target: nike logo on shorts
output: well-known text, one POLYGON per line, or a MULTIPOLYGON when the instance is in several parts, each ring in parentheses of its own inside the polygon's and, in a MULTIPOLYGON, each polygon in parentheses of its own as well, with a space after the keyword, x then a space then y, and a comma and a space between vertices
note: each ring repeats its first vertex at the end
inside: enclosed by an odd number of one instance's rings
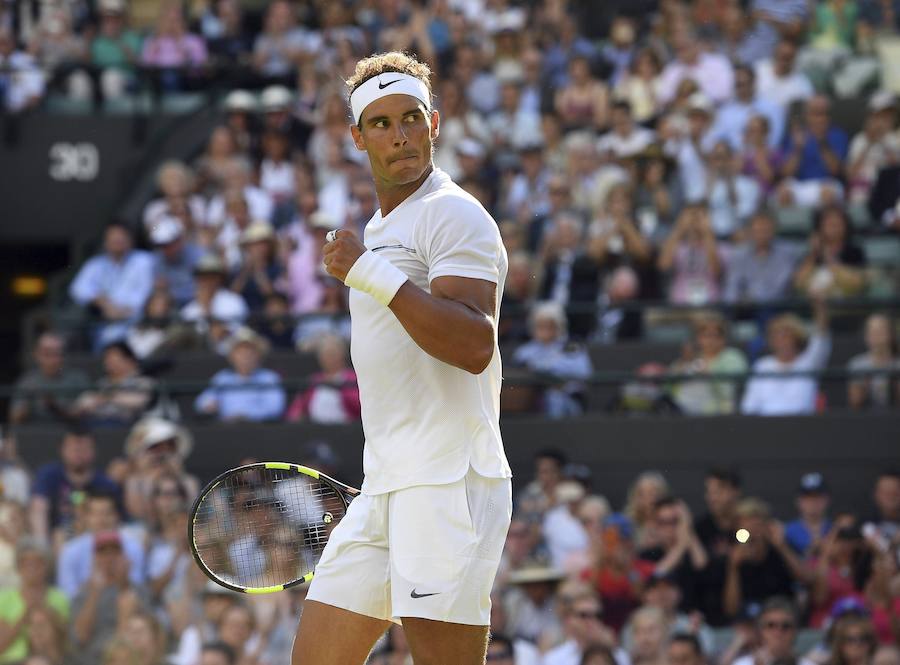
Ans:
POLYGON ((383 89, 395 83, 400 81, 401 79, 394 80, 383 84, 381 82, 379 78, 379 83, 378 85, 379 89, 383 89))
POLYGON ((415 588, 410 592, 410 597, 414 599, 422 598, 439 594, 440 592, 429 593, 421 594, 417 593, 415 588))

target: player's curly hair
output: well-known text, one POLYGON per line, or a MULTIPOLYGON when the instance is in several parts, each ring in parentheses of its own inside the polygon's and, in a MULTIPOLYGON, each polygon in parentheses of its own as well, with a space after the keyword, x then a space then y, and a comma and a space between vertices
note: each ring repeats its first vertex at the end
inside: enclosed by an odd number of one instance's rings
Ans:
POLYGON ((428 65, 417 60, 413 55, 396 51, 384 53, 375 54, 359 61, 352 76, 345 81, 349 94, 369 79, 380 74, 390 72, 406 74, 414 77, 422 81, 428 89, 430 98, 433 96, 431 81, 431 70, 428 65))

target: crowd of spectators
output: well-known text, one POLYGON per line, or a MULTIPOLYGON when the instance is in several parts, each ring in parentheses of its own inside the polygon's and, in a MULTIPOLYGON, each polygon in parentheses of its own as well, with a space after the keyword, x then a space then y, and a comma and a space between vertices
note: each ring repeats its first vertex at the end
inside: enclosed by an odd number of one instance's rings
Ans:
MULTIPOLYGON (((827 478, 813 470, 799 477, 794 502, 776 516, 764 498, 745 494, 740 473, 727 467, 706 471, 701 504, 692 511, 676 493, 693 489, 673 486, 662 472, 646 471, 634 479, 620 506, 596 491, 588 466, 569 463, 560 451, 546 448, 535 456, 533 481, 516 488, 513 517, 492 598, 490 661, 510 665, 750 665, 757 663, 799 663, 803 665, 897 665, 900 652, 900 473, 885 468, 873 477, 870 507, 833 505, 827 478)), ((131 429, 121 452, 101 468, 92 431, 73 427, 61 436, 58 461, 28 469, 17 455, 15 436, 4 437, 0 470, 0 662, 21 665, 274 665, 288 662, 296 624, 305 596, 305 585, 265 597, 235 594, 207 580, 192 560, 186 539, 188 510, 200 487, 184 467, 194 445, 189 430, 159 417, 146 417, 131 429)), ((411 661, 402 633, 396 626, 378 643, 370 663, 408 665, 411 661)), ((301 447, 298 460, 332 473, 339 461, 328 443, 313 440, 301 447)))

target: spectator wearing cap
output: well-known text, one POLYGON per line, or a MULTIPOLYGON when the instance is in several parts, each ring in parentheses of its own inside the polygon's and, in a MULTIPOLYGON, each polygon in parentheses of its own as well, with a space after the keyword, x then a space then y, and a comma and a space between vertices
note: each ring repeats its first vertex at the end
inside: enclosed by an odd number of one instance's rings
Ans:
POLYGON ((177 160, 167 160, 158 169, 156 175, 156 184, 160 196, 152 200, 145 206, 142 219, 145 231, 149 237, 158 218, 173 217, 182 222, 186 236, 193 236, 196 231, 196 226, 203 223, 206 204, 202 196, 195 193, 195 173, 182 162, 177 160))
POLYGON ((623 100, 616 100, 611 104, 610 121, 610 131, 602 135, 598 141, 598 149, 601 154, 616 159, 625 158, 634 156, 648 148, 656 138, 654 132, 636 124, 633 117, 630 102, 623 100))
POLYGON ((130 230, 121 224, 112 224, 104 231, 103 252, 91 258, 82 266, 69 288, 69 294, 76 303, 97 313, 104 322, 111 324, 102 328, 99 337, 101 343, 125 333, 121 322, 136 320, 153 288, 153 261, 150 253, 133 249, 133 238, 130 230))
POLYGON ((66 346, 64 338, 58 332, 46 331, 36 339, 32 353, 34 366, 27 370, 17 379, 9 412, 9 421, 13 424, 48 422, 55 420, 61 413, 66 411, 79 393, 88 387, 89 381, 87 376, 81 369, 66 367, 66 346))
POLYGON ((114 99, 122 96, 134 86, 135 82, 136 67, 139 62, 142 49, 142 39, 139 33, 127 27, 126 6, 125 0, 102 0, 98 3, 99 19, 98 29, 90 44, 90 63, 100 70, 99 79, 103 97, 107 99, 114 99))
POLYGON ((347 423, 360 419, 360 400, 355 371, 347 363, 347 344, 339 335, 327 334, 317 339, 316 348, 319 370, 309 378, 309 387, 294 398, 286 413, 286 420, 293 422, 305 420, 318 423, 347 423))
POLYGON ((228 330, 244 321, 248 314, 247 304, 241 296, 224 288, 227 270, 221 258, 214 254, 207 254, 200 258, 194 268, 196 284, 195 298, 181 309, 181 316, 183 320, 194 325, 197 334, 204 336, 210 334, 210 341, 216 344, 222 341, 222 337, 228 330))
POLYGON ((340 228, 340 223, 322 211, 315 211, 307 217, 304 229, 304 237, 289 257, 287 263, 287 289, 291 304, 291 311, 295 314, 303 314, 317 311, 321 305, 325 290, 324 286, 327 276, 322 265, 322 253, 328 231, 340 228))
POLYGON ((896 100, 890 91, 883 90, 874 94, 869 101, 869 112, 862 130, 856 134, 850 144, 846 165, 846 175, 849 191, 848 199, 850 203, 866 203, 882 168, 896 165, 900 160, 900 136, 893 132, 893 123, 897 108, 896 100))
POLYGON ((231 283, 231 290, 241 295, 251 312, 261 312, 266 298, 280 289, 283 276, 283 269, 278 259, 276 235, 273 228, 268 222, 254 221, 241 234, 241 245, 243 256, 240 268, 231 283))
POLYGON ((36 619, 35 613, 42 610, 49 611, 53 620, 63 625, 69 619, 69 600, 59 589, 48 584, 52 561, 50 549, 27 537, 21 540, 16 548, 16 569, 19 579, 19 586, 0 589, 0 663, 18 663, 25 659, 29 651, 29 634, 36 619))
POLYGON ((600 521, 588 524, 583 516, 579 514, 588 533, 590 541, 589 551, 590 561, 588 566, 580 572, 580 578, 591 584, 601 599, 604 609, 604 622, 618 632, 624 627, 631 612, 640 605, 640 592, 652 574, 652 564, 636 557, 633 539, 633 529, 629 520, 621 514, 609 515, 600 521))
POLYGON ((277 0, 269 5, 265 15, 262 31, 257 35, 253 48, 253 66, 264 79, 293 84, 292 75, 301 61, 312 56, 320 44, 320 39, 318 35, 298 26, 294 7, 286 0, 277 0))
POLYGON ((723 299, 730 303, 765 303, 781 299, 788 294, 798 257, 795 250, 784 242, 776 238, 776 222, 771 212, 766 210, 761 210, 752 215, 747 226, 747 242, 736 248, 727 264, 723 299))
POLYGON ((658 546, 643 549, 639 554, 640 558, 654 564, 653 574, 657 576, 671 576, 677 583, 681 593, 681 611, 690 611, 696 609, 698 601, 698 593, 701 576, 708 563, 708 556, 694 529, 691 513, 684 502, 669 496, 660 498, 655 502, 653 523, 659 539, 658 546))
POLYGON ((142 375, 139 360, 129 345, 123 341, 117 341, 104 347, 102 354, 104 374, 96 383, 95 388, 79 395, 72 407, 72 415, 97 426, 119 426, 133 424, 151 405, 156 395, 156 381, 146 376, 142 375))
POLYGON ((714 126, 712 131, 716 139, 725 139, 734 151, 740 150, 743 145, 746 125, 752 117, 761 115, 767 119, 769 125, 768 144, 773 148, 779 145, 783 137, 785 110, 766 98, 759 95, 756 83, 756 75, 752 67, 745 65, 740 65, 735 68, 734 79, 735 93, 733 98, 718 109, 714 126))
POLYGON ((0 69, 3 73, 0 83, 0 110, 11 113, 20 113, 37 106, 45 92, 45 76, 39 65, 30 54, 16 49, 16 38, 11 28, 4 25, 0 27, 0 69))
POLYGON ((814 329, 811 336, 802 321, 795 314, 783 314, 769 321, 767 328, 768 343, 772 353, 756 361, 753 366, 753 374, 766 374, 767 376, 751 376, 741 402, 741 410, 743 414, 765 416, 799 414, 810 414, 815 412, 818 386, 814 376, 778 376, 778 374, 793 372, 815 372, 825 367, 831 351, 831 339, 829 330, 827 306, 820 298, 813 302, 814 316, 814 329))
MULTIPOLYGON (((310 138, 311 128, 295 116, 293 109, 294 105, 294 96, 288 88, 280 85, 273 85, 264 89, 260 96, 260 108, 262 115, 262 127, 264 131, 274 131, 288 138, 291 145, 299 149, 312 150, 308 145, 310 138)), ((346 125, 346 116, 344 116, 344 125, 346 125)), ((341 108, 342 112, 345 108, 342 104, 341 108)), ((327 108, 323 110, 323 114, 327 112, 327 108)))
POLYGON ((203 253, 202 248, 185 238, 185 229, 181 221, 174 217, 163 215, 151 222, 150 239, 154 246, 154 271, 156 288, 167 291, 177 307, 183 307, 193 299, 195 294, 194 269, 203 253))
POLYGON ((734 661, 732 665, 753 665, 763 659, 767 662, 795 662, 799 665, 812 665, 811 661, 797 656, 794 649, 798 631, 799 616, 794 604, 786 594, 772 597, 764 603, 757 620, 757 624, 761 638, 761 644, 755 652, 741 657, 734 661))
POLYGON ((848 217, 843 207, 836 205, 828 205, 821 210, 816 217, 815 224, 809 240, 809 250, 799 266, 794 278, 794 283, 796 288, 814 298, 830 295, 841 297, 856 295, 863 290, 866 284, 866 257, 864 251, 855 242, 848 217))
POLYGON ((729 553, 725 579, 722 589, 722 604, 726 613, 733 617, 748 603, 761 603, 774 596, 790 596, 795 582, 808 583, 812 581, 812 575, 785 541, 783 525, 772 520, 768 505, 758 498, 745 498, 740 501, 735 509, 737 532, 735 538, 739 538, 729 553))
POLYGON ((849 361, 847 368, 852 378, 848 384, 847 400, 850 407, 856 410, 879 409, 888 409, 900 403, 900 376, 876 375, 866 376, 867 372, 878 370, 900 370, 900 359, 891 318, 886 314, 876 313, 868 316, 865 322, 864 335, 866 352, 855 356, 849 361))
POLYGON ((506 630, 514 638, 527 640, 541 647, 554 639, 558 639, 561 631, 560 618, 557 612, 557 598, 563 590, 560 583, 566 578, 564 573, 531 559, 509 574, 508 579, 509 588, 503 600, 507 616, 506 630))
POLYGON ((725 102, 733 93, 733 69, 728 59, 721 55, 705 51, 697 35, 690 28, 685 28, 672 39, 676 58, 665 67, 661 75, 659 92, 661 101, 667 104, 675 98, 678 85, 685 79, 693 80, 702 92, 715 103, 725 102))
POLYGON ((222 421, 265 421, 280 418, 285 408, 285 396, 280 377, 272 370, 261 368, 260 363, 268 349, 268 345, 263 338, 248 328, 241 328, 231 336, 228 346, 228 355, 231 368, 219 371, 211 379, 210 386, 195 399, 195 408, 198 413, 215 417, 222 421))
POLYGON ((120 487, 95 466, 96 449, 94 438, 88 430, 73 427, 64 433, 60 441, 59 460, 42 466, 36 470, 28 516, 32 534, 39 542, 56 544, 71 532, 76 515, 88 492, 99 491, 119 495, 120 487))
POLYGON ((245 154, 253 154, 257 147, 256 126, 258 106, 257 98, 249 91, 242 89, 236 89, 228 93, 223 101, 223 110, 225 117, 225 125, 232 133, 239 150, 245 154))
POLYGON ((782 174, 785 180, 777 191, 778 200, 781 205, 796 205, 806 207, 818 207, 840 201, 844 195, 844 190, 839 180, 842 176, 848 149, 848 139, 845 131, 831 122, 830 102, 826 96, 817 95, 807 101, 803 115, 798 117, 785 135, 783 143, 784 161, 782 167, 782 174))
POLYGON ((70 600, 83 592, 91 579, 94 568, 95 553, 99 545, 114 542, 124 554, 128 561, 125 572, 127 578, 136 586, 144 583, 144 553, 143 544, 140 539, 121 526, 121 516, 118 508, 116 495, 102 490, 92 490, 87 493, 79 507, 81 511, 85 531, 64 543, 60 551, 57 561, 56 578, 57 584, 70 600))
POLYGON ((143 609, 147 603, 141 584, 143 579, 133 580, 135 565, 128 557, 124 538, 117 530, 106 530, 84 535, 91 538, 91 559, 84 562, 87 567, 84 584, 72 601, 71 639, 75 648, 73 661, 74 665, 93 665, 101 661, 103 651, 121 623, 125 622, 132 614, 143 609))
POLYGON ((831 529, 831 520, 828 515, 830 496, 828 487, 821 473, 816 472, 802 474, 795 503, 798 517, 785 525, 785 539, 797 554, 804 559, 816 556, 824 539, 831 529))
POLYGON ((534 306, 531 321, 531 341, 517 348, 513 355, 512 364, 540 373, 550 379, 550 384, 541 394, 542 409, 548 417, 559 418, 582 413, 585 387, 583 383, 593 371, 589 355, 584 348, 569 341, 564 308, 556 302, 545 302, 534 306))

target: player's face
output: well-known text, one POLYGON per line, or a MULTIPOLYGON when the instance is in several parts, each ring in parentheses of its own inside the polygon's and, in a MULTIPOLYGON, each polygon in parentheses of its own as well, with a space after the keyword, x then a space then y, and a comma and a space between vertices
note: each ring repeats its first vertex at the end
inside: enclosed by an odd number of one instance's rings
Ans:
POLYGON ((433 141, 438 137, 439 117, 437 111, 428 112, 424 104, 411 96, 398 94, 384 97, 373 102, 363 111, 360 127, 352 126, 351 131, 358 149, 365 150, 368 154, 376 182, 386 185, 401 185, 416 182, 431 165, 433 141))

